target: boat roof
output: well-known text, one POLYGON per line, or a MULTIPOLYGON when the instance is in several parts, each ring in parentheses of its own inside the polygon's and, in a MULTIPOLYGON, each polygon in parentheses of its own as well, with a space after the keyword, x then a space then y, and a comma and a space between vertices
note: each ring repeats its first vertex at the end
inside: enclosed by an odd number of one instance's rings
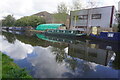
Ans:
POLYGON ((43 31, 47 29, 57 29, 61 26, 66 26, 63 24, 40 24, 42 25, 38 25, 36 29, 37 30, 42 30, 43 31))

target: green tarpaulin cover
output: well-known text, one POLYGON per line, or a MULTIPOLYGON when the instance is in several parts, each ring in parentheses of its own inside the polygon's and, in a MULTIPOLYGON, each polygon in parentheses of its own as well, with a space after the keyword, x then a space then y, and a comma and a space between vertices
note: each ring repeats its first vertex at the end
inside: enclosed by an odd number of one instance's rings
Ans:
POLYGON ((40 24, 42 25, 38 25, 36 29, 37 30, 46 31, 44 30, 51 29, 57 29, 61 26, 64 26, 64 24, 40 24))

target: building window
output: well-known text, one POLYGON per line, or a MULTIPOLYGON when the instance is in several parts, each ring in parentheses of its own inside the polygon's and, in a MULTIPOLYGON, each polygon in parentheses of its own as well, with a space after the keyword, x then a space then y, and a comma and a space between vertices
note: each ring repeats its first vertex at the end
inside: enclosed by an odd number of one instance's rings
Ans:
POLYGON ((92 19, 101 19, 101 14, 92 14, 92 19))
POLYGON ((78 17, 80 20, 87 19, 88 19, 88 15, 79 15, 78 17))

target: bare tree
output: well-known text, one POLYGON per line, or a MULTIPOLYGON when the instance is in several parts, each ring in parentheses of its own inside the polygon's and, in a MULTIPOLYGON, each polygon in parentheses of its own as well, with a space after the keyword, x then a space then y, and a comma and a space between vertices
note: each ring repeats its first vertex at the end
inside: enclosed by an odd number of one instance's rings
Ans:
POLYGON ((57 9, 59 14, 60 13, 68 13, 68 8, 64 2, 61 2, 58 6, 57 9))
POLYGON ((81 10, 82 8, 82 4, 80 0, 72 0, 72 3, 73 7, 72 5, 71 10, 81 10))
POLYGON ((87 8, 92 8, 100 6, 101 2, 100 2, 93 0, 89 0, 87 3, 86 9, 87 8))

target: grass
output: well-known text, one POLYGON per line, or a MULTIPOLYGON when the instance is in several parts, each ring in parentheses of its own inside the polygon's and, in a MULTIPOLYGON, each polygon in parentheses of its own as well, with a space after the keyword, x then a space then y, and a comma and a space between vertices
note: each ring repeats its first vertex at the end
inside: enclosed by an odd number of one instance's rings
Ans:
POLYGON ((2 76, 2 55, 0 51, 0 80, 1 80, 2 76))
MULTIPOLYGON (((8 56, 0 52, 0 55, 2 55, 2 78, 32 78, 32 76, 28 74, 28 72, 24 71, 26 70, 21 68, 13 62, 13 59, 12 59, 8 56)), ((1 60, 0 59, 0 61, 1 61, 1 60)))

